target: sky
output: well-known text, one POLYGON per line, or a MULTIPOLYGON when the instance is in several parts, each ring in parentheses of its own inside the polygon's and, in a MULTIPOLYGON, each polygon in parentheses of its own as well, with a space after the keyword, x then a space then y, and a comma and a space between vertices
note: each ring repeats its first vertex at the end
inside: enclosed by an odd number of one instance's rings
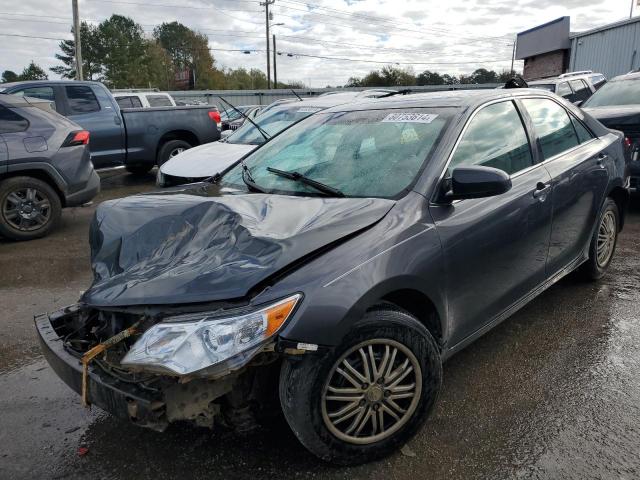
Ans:
MULTIPOLYGON (((272 31, 277 38, 278 81, 301 81, 311 87, 343 85, 350 77, 362 77, 368 72, 390 64, 412 70, 417 74, 425 70, 454 74, 469 74, 477 68, 504 70, 510 69, 513 40, 516 33, 566 15, 571 17, 571 31, 581 31, 628 18, 630 3, 626 0, 277 0, 269 9, 273 12, 272 31)), ((133 18, 150 35, 154 26, 164 22, 178 21, 207 35, 217 67, 266 69, 265 11, 259 0, 79 0, 81 20, 98 23, 115 13, 133 18), (250 54, 230 50, 253 50, 250 54)), ((9 70, 19 72, 32 60, 47 70, 58 63, 54 57, 60 38, 71 38, 71 0, 22 0, 0 4, 0 71, 9 70)), ((516 61, 516 70, 522 70, 522 61, 516 61)), ((49 71, 49 78, 58 78, 49 71)))

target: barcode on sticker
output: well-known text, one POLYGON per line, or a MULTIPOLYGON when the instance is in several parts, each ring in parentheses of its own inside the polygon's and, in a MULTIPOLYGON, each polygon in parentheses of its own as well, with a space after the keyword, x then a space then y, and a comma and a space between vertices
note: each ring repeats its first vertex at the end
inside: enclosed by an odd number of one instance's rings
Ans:
POLYGON ((438 117, 438 114, 412 113, 391 113, 386 116, 381 122, 408 123, 424 123, 428 124, 438 117))
POLYGON ((302 107, 298 109, 298 112, 307 113, 313 113, 317 112, 321 110, 321 108, 313 107, 302 107))

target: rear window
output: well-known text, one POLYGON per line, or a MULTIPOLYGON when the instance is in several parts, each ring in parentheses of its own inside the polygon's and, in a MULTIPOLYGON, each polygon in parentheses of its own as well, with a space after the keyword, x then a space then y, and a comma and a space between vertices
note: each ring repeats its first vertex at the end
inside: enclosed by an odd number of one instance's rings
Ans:
POLYGON ((15 133, 24 131, 29 127, 29 122, 12 109, 0 106, 0 134, 15 133))
POLYGON ((100 110, 99 104, 91 88, 87 86, 66 86, 65 88, 71 114, 81 114, 95 112, 100 110))
POLYGON ((629 79, 625 80, 611 81, 605 84, 590 97, 582 106, 587 107, 613 106, 634 105, 640 104, 640 79, 629 79))
POLYGON ((173 106, 170 100, 167 96, 159 95, 147 95, 146 97, 151 107, 173 106))
POLYGON ((134 96, 128 96, 126 97, 117 97, 116 100, 120 108, 138 108, 142 107, 141 101, 138 97, 134 96))

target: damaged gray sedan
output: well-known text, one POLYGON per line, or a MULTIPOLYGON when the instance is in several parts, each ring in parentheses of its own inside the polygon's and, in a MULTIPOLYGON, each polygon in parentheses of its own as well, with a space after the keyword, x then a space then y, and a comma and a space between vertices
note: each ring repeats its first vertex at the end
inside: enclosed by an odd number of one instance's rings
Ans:
POLYGON ((612 259, 628 201, 628 181, 621 133, 610 131, 572 105, 544 92, 524 89, 440 93, 370 101, 327 109, 293 126, 211 181, 105 202, 97 210, 90 232, 94 280, 77 305, 35 319, 43 350, 53 369, 84 401, 144 427, 163 431, 171 422, 187 420, 206 427, 221 425, 245 432, 260 424, 264 416, 281 410, 296 436, 317 457, 339 464, 356 464, 382 457, 405 443, 430 415, 441 387, 443 362, 575 269, 594 281, 604 275, 612 259))

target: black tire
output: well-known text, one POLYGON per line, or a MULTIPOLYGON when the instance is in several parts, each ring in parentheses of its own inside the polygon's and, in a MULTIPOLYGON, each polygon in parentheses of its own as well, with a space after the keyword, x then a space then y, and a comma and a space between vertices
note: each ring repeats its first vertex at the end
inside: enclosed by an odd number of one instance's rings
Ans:
POLYGON ((134 175, 140 176, 145 175, 152 169, 154 165, 150 164, 140 164, 136 165, 126 165, 125 168, 128 172, 134 175))
POLYGON ((185 150, 189 149, 193 146, 186 141, 180 140, 170 140, 162 145, 158 152, 157 159, 157 165, 161 166, 170 159, 174 156, 180 153, 185 150))
POLYGON ((589 258, 580 268, 580 273, 584 279, 593 281, 602 278, 606 272, 614 255, 620 226, 620 214, 616 202, 609 197, 605 200, 598 217, 598 222, 595 228, 589 249, 589 258), (607 232, 603 232, 605 219, 610 219, 615 222, 614 229, 610 228, 612 237, 609 241, 610 250, 605 260, 601 261, 598 256, 598 244, 599 236, 603 235, 607 232))
POLYGON ((0 182, 0 235, 13 240, 23 241, 43 237, 56 227, 61 217, 61 201, 56 191, 44 181, 31 177, 22 176, 9 178, 0 182))
MULTIPOLYGON (((377 307, 366 314, 345 337, 340 346, 320 356, 312 355, 284 360, 280 377, 280 399, 285 417, 294 433, 304 446, 322 460, 341 465, 356 465, 384 457, 400 447, 412 437, 427 418, 435 404, 442 383, 442 362, 436 342, 426 328, 408 313, 393 308, 377 307), (341 439, 329 429, 340 430, 336 425, 328 426, 333 421, 328 418, 337 414, 335 410, 330 414, 323 394, 330 389, 330 382, 339 377, 335 368, 343 356, 369 342, 382 340, 403 346, 411 352, 420 368, 421 375, 414 375, 413 385, 420 384, 419 392, 411 402, 411 408, 407 408, 406 421, 393 432, 395 425, 390 426, 387 438, 374 439, 378 427, 366 425, 372 434, 364 439, 372 443, 358 444, 353 438, 341 439)), ((357 409, 368 408, 371 400, 381 403, 386 402, 387 395, 386 374, 383 374, 384 395, 371 398, 368 394, 363 396, 368 400, 360 400, 357 409)), ((376 409, 371 418, 374 425, 379 425, 375 411, 379 416, 386 413, 376 409)), ((397 359, 390 367, 389 374, 398 363, 397 359)), ((379 383, 373 382, 368 386, 370 390, 379 383)), ((383 372, 384 359, 378 365, 383 372)), ((359 414, 354 416, 354 422, 358 422, 359 414)), ((364 418, 369 418, 367 409, 364 418)), ((347 432, 338 432, 348 437, 347 432)))

